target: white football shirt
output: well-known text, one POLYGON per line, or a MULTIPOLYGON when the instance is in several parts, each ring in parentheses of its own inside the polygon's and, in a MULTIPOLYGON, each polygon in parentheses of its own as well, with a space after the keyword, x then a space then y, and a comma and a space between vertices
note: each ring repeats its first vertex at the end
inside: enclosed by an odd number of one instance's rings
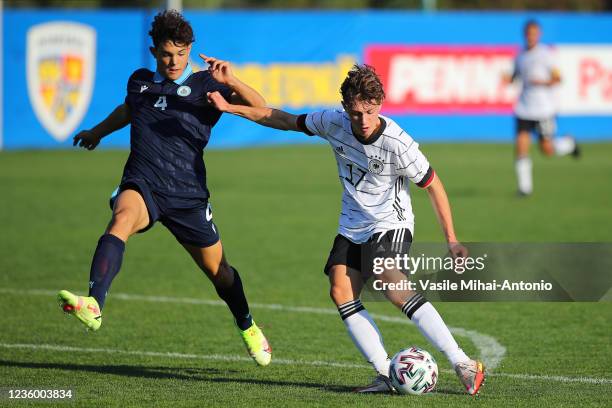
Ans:
POLYGON ((533 80, 544 81, 551 79, 552 70, 556 70, 556 63, 553 52, 549 47, 540 44, 528 50, 524 50, 516 57, 514 71, 516 78, 521 80, 522 86, 519 98, 515 106, 515 113, 518 118, 529 120, 541 120, 550 118, 554 116, 556 112, 555 91, 554 87, 539 85, 534 85, 529 82, 533 80))
POLYGON ((380 115, 382 124, 379 130, 366 141, 360 140, 353 134, 348 114, 344 111, 326 110, 301 116, 303 130, 319 136, 328 141, 334 151, 340 180, 343 188, 342 205, 338 233, 355 243, 365 243, 373 234, 394 229, 407 228, 414 234, 414 219, 409 192, 409 180, 424 188, 432 181, 434 172, 426 158, 419 149, 418 144, 392 120, 380 115))

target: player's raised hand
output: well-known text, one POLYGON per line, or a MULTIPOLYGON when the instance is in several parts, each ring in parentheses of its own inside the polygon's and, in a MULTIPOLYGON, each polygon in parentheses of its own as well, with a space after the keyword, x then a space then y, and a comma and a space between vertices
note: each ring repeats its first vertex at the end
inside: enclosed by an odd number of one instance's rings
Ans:
POLYGON ((217 59, 216 58, 207 56, 203 54, 198 55, 209 65, 208 70, 216 81, 222 84, 229 85, 235 80, 230 62, 217 59))
POLYGON ((88 150, 92 150, 96 148, 100 141, 100 138, 92 132, 88 130, 83 130, 73 137, 73 146, 77 146, 85 148, 88 150))
POLYGON ((227 112, 228 110, 229 104, 225 99, 218 91, 213 91, 215 92, 208 92, 207 95, 208 102, 214 107, 220 111, 223 112, 227 112))

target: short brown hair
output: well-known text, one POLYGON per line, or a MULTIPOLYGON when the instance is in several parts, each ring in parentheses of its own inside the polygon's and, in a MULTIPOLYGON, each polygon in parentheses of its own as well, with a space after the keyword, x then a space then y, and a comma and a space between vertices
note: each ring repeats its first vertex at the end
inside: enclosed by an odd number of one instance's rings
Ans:
POLYGON ((347 105, 351 105, 354 101, 359 100, 369 102, 373 100, 379 105, 385 100, 385 95, 382 83, 375 71, 374 67, 366 64, 355 64, 348 73, 340 88, 343 102, 347 105))
POLYGON ((154 47, 157 48, 159 44, 169 41, 173 42, 176 45, 189 45, 195 41, 193 30, 189 22, 185 20, 181 14, 175 10, 166 10, 157 14, 154 18, 149 34, 152 38, 154 47))

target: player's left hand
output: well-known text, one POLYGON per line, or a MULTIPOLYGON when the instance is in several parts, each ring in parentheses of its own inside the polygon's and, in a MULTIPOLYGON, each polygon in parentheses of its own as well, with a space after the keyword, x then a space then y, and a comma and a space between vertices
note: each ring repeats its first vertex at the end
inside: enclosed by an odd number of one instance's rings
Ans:
POLYGON ((228 110, 229 104, 224 98, 218 91, 213 91, 215 92, 208 92, 207 95, 207 99, 210 104, 217 109, 222 112, 227 112, 228 110))
POLYGON ((225 85, 231 86, 235 79, 230 62, 217 59, 213 57, 210 57, 200 53, 199 56, 209 65, 208 70, 211 74, 214 79, 218 82, 225 85))
POLYGON ((453 258, 463 258, 467 257, 468 253, 468 249, 460 243, 458 242, 452 242, 447 246, 449 246, 449 250, 453 258))
POLYGON ((93 150, 97 147, 100 142, 101 138, 90 130, 83 130, 73 137, 73 146, 77 146, 82 147, 88 150, 93 150))

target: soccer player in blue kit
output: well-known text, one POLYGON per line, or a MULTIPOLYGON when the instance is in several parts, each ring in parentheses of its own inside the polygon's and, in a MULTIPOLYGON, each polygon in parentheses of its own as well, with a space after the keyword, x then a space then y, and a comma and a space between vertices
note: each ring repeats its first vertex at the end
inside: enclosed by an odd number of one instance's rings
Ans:
POLYGON ((240 331, 248 352, 260 366, 268 365, 271 360, 271 349, 264 335, 252 319, 239 274, 226 260, 218 231, 212 220, 203 154, 213 128, 222 114, 207 102, 207 93, 217 91, 230 101, 250 106, 265 106, 265 101, 261 95, 235 77, 228 62, 199 54, 209 66, 207 71, 193 72, 189 59, 194 37, 192 28, 180 13, 170 9, 155 16, 150 33, 153 43, 150 51, 157 61, 156 73, 144 68, 134 72, 128 80, 126 101, 117 107, 107 118, 90 130, 81 131, 74 138, 74 144, 90 150, 95 149, 104 136, 131 124, 131 148, 119 187, 111 199, 113 214, 107 229, 99 240, 91 265, 88 296, 78 296, 66 290, 59 291, 58 297, 63 310, 73 315, 91 330, 99 330, 101 323, 101 313, 108 290, 121 265, 126 242, 134 233, 147 231, 158 220, 172 233, 214 285, 218 294, 227 304, 240 331))

